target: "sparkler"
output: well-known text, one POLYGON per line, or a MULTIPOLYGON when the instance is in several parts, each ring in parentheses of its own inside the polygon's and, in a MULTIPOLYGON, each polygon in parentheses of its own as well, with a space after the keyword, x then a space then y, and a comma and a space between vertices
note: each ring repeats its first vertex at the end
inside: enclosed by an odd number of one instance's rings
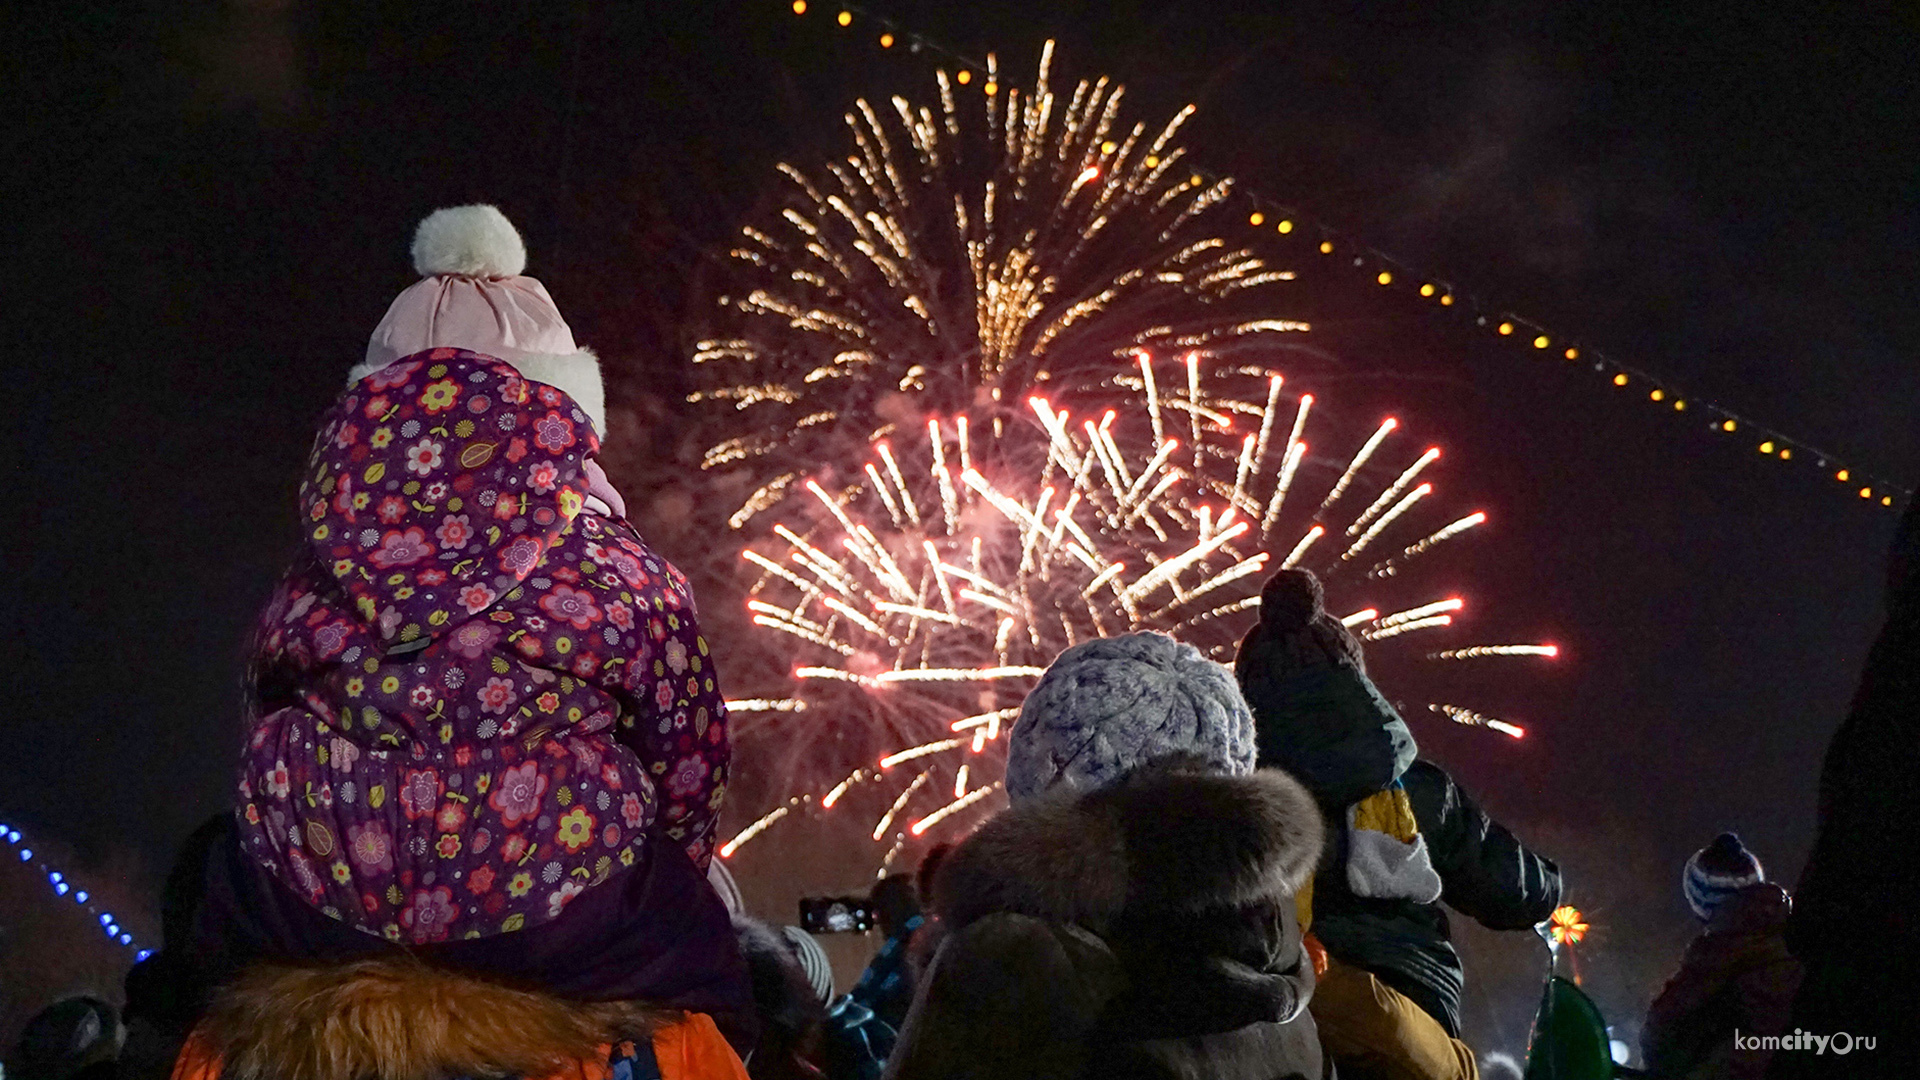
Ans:
POLYGON ((1555 909, 1551 914, 1548 925, 1548 935, 1551 944, 1564 946, 1567 952, 1575 984, 1580 986, 1581 980, 1574 946, 1583 940, 1590 928, 1583 913, 1575 907, 1564 905, 1555 909))

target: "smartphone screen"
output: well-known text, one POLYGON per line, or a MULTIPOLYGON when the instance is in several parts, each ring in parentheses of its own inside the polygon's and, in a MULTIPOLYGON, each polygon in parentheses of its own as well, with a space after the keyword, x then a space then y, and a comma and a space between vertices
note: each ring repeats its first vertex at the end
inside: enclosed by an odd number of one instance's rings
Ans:
POLYGON ((800 927, 810 933, 864 933, 874 928, 876 921, 870 905, 866 900, 856 897, 817 897, 800 900, 800 927))

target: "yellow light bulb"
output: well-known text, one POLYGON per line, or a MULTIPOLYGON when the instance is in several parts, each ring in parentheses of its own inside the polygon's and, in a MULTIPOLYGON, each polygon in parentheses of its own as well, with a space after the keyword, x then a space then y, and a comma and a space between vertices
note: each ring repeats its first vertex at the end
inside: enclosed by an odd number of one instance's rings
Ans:
POLYGON ((1381 271, 1377 276, 1377 282, 1383 286, 1391 284, 1392 280, 1392 273, 1385 271, 1381 271))
POLYGON ((1198 174, 1195 174, 1190 177, 1189 182, 1190 186, 1197 187, 1202 186, 1204 182, 1203 177, 1198 174))
POLYGON ((1727 432, 1734 432, 1737 428, 1736 420, 1731 419, 1727 419, 1721 425, 1722 429, 1727 432))
POLYGON ((793 0, 791 7, 795 15, 803 15, 806 11, 808 6, 806 0, 793 0))
POLYGON ((1278 232, 1282 234, 1290 233, 1293 229, 1293 222, 1289 219, 1283 219, 1276 226, 1278 232))
POLYGON ((1628 384, 1628 376, 1624 373, 1620 373, 1615 375, 1612 381, 1617 386, 1624 386, 1628 384))
POLYGON ((1836 479, 1842 482, 1847 482, 1850 478, 1850 471, 1843 468, 1836 473, 1836 479))
POLYGON ((1100 148, 1102 153, 1109 154, 1113 153, 1117 149, 1117 145, 1114 141, 1108 140, 1102 143, 1100 148))
POLYGON ((1774 443, 1770 440, 1761 442, 1759 449, 1761 453, 1771 455, 1775 449, 1774 443))
POLYGON ((983 85, 983 92, 988 96, 993 96, 997 94, 998 87, 996 82, 990 80, 983 85))
MULTIPOLYGON (((1144 160, 1144 164, 1150 168, 1157 167, 1159 163, 1159 158, 1154 155, 1148 155, 1144 160)), ((989 84, 990 88, 993 85, 989 84)), ((990 94, 993 91, 989 90, 990 94)))
POLYGON ((1421 296, 1426 297, 1431 297, 1435 291, 1434 287, 1430 283, 1422 284, 1419 291, 1421 296))
POLYGON ((1509 322, 1502 322, 1498 327, 1498 333, 1504 336, 1512 335, 1514 328, 1513 324, 1509 322))
POLYGON ((1253 226, 1258 226, 1263 224, 1265 220, 1264 213, 1256 211, 1249 215, 1249 224, 1253 226))
POLYGON ((1676 400, 1674 403, 1674 409, 1677 411, 1684 411, 1688 404, 1683 400, 1676 400))
POLYGON ((968 70, 963 69, 957 72, 956 79, 959 84, 966 85, 970 83, 972 78, 972 73, 968 70))
POLYGON ((1791 448, 1782 447, 1779 452, 1779 457, 1783 460, 1790 460, 1792 456, 1791 448))
POLYGON ((851 12, 843 10, 838 14, 837 19, 838 24, 843 27, 849 26, 853 17, 851 12))
POLYGON ((1321 244, 1319 249, 1322 254, 1331 254, 1333 250, 1333 244, 1329 241, 1323 241, 1321 244))
POLYGON ((1445 294, 1440 299, 1440 303, 1444 306, 1451 306, 1454 302, 1454 297, 1450 294, 1445 294))
POLYGON ((895 42, 894 34, 888 33, 883 33, 879 39, 879 44, 884 48, 891 48, 895 42))
POLYGON ((1871 498, 1872 496, 1872 489, 1869 487, 1862 487, 1859 492, 1860 497, 1864 499, 1871 498))
POLYGON ((1663 390, 1656 388, 1650 392, 1650 399, 1656 402, 1662 401, 1665 396, 1663 390))
POLYGON ((1880 503, 1884 506, 1892 506, 1893 502, 1892 498, 1889 496, 1883 496, 1880 503))
POLYGON ((1571 360, 1576 360, 1579 356, 1579 349, 1570 346, 1564 353, 1566 359, 1571 360))

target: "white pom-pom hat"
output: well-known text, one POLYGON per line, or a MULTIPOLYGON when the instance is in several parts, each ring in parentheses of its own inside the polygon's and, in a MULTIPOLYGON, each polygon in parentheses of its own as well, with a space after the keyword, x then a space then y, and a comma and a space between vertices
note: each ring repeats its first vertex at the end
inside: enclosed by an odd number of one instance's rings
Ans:
POLYGON ((596 356, 579 345, 542 283, 522 275, 527 257, 524 242, 511 222, 491 204, 437 209, 418 224, 412 244, 413 265, 423 279, 399 294, 371 337, 364 361, 349 372, 349 385, 405 356, 436 347, 460 348, 506 360, 532 380, 552 385, 568 394, 588 415, 602 439, 606 435, 604 391, 596 356))

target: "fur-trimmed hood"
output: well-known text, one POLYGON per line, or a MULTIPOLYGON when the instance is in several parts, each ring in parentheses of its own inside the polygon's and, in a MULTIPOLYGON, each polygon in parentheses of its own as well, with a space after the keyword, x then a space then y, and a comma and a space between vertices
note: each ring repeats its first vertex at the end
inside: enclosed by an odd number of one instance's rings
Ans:
POLYGON ((887 1068, 893 1080, 933 1080, 961 1075, 990 1080, 1082 1080, 1090 1076, 1166 1077, 1170 1080, 1246 1080, 1322 1076, 1326 1071, 1313 1018, 1307 1013, 1315 978, 1295 917, 1296 893, 1318 862, 1323 824, 1312 797, 1295 780, 1274 769, 1238 776, 1208 772, 1191 760, 1162 760, 1092 792, 1059 791, 1019 805, 990 821, 946 857, 935 874, 933 936, 940 939, 887 1068))
POLYGON ((682 1017, 634 1002, 580 1003, 481 981, 426 966, 407 957, 394 957, 326 967, 263 966, 250 970, 219 997, 194 1033, 200 1049, 218 1058, 221 1080, 444 1080, 448 1077, 549 1076, 602 1054, 606 1045, 645 1038, 682 1017))
POLYGON ((1170 762, 1141 769, 1115 785, 1085 793, 1062 792, 1012 809, 991 820, 947 857, 935 878, 935 908, 952 931, 992 913, 1007 912, 1078 924, 1101 935, 1123 915, 1183 914, 1290 899, 1310 876, 1319 859, 1323 838, 1322 820, 1313 798, 1300 784, 1279 770, 1265 769, 1243 777, 1198 771, 1185 762, 1170 762))

